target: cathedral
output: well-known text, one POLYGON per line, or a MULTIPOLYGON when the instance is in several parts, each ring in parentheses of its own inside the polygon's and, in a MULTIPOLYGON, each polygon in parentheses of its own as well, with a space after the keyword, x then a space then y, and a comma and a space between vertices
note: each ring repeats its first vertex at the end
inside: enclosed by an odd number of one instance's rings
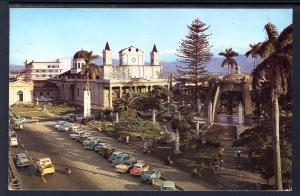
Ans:
MULTIPOLYGON (((159 62, 159 53, 155 45, 150 53, 151 65, 146 65, 144 61, 144 51, 136 47, 130 46, 119 51, 119 65, 114 65, 112 60, 112 51, 107 41, 103 51, 103 65, 98 66, 101 70, 101 75, 94 80, 89 79, 89 86, 91 94, 91 103, 92 107, 109 108, 113 108, 113 102, 114 100, 130 90, 137 92, 146 92, 151 91, 154 86, 168 86, 167 80, 162 77, 162 67, 159 62)), ((74 54, 71 69, 68 71, 55 77, 50 79, 51 82, 56 84, 59 90, 59 95, 60 99, 66 102, 78 104, 83 104, 83 94, 86 87, 87 78, 86 78, 80 74, 82 68, 85 64, 85 59, 89 52, 84 50, 80 50, 74 54)))

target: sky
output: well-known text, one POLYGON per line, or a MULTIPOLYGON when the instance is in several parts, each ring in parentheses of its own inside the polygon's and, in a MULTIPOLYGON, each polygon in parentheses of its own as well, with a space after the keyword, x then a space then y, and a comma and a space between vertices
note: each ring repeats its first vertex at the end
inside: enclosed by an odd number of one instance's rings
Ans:
POLYGON ((151 8, 147 9, 121 8, 10 8, 10 64, 17 65, 23 65, 26 59, 32 59, 38 61, 54 60, 58 58, 72 58, 75 53, 81 49, 92 51, 100 56, 107 40, 113 53, 113 58, 118 59, 118 51, 131 45, 142 49, 145 53, 145 61, 149 62, 151 58, 149 54, 155 43, 160 54, 160 61, 177 61, 176 51, 179 47, 179 43, 188 33, 187 25, 190 25, 194 19, 198 18, 211 27, 207 30, 207 34, 211 34, 209 37, 209 42, 212 46, 212 52, 214 56, 218 57, 218 53, 222 51, 226 48, 232 48, 240 54, 244 54, 249 48, 249 44, 262 41, 267 37, 263 27, 269 21, 275 24, 279 32, 292 23, 292 9, 202 9, 181 9, 169 8, 155 9, 151 8))

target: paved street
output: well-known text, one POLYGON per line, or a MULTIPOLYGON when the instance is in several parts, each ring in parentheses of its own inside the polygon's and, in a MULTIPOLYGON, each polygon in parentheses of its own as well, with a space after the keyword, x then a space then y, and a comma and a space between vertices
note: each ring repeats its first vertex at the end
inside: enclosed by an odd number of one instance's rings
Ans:
MULTIPOLYGON (((154 186, 142 183, 139 177, 130 176, 129 174, 118 174, 108 161, 93 151, 85 150, 81 144, 75 141, 70 139, 67 133, 58 131, 53 128, 55 121, 43 121, 45 122, 32 123, 28 124, 26 128, 22 131, 18 131, 19 147, 11 149, 12 153, 21 152, 27 152, 33 161, 43 157, 50 157, 54 164, 57 170, 55 174, 51 175, 47 175, 43 178, 36 173, 36 169, 34 165, 18 170, 23 184, 23 189, 42 189, 71 190, 155 190, 159 190, 160 179, 154 186), (67 162, 71 163, 72 170, 72 174, 67 176, 64 172, 64 167, 67 162)), ((139 159, 143 160, 154 168, 158 168, 162 173, 163 177, 175 181, 176 185, 186 190, 214 190, 215 188, 202 181, 197 182, 187 173, 178 170, 172 167, 165 166, 163 162, 152 157, 144 154, 133 148, 122 143, 117 142, 111 138, 106 137, 101 133, 94 131, 83 125, 84 130, 91 132, 94 135, 102 136, 105 141, 115 147, 132 154, 139 159)))
POLYGON ((152 186, 141 183, 140 179, 126 174, 120 174, 116 173, 107 160, 104 159, 94 152, 84 149, 81 144, 68 138, 68 133, 59 132, 51 127, 55 122, 40 122, 42 123, 30 124, 22 131, 18 131, 17 133, 19 140, 19 147, 15 148, 12 148, 12 154, 27 150, 28 154, 34 161, 40 158, 49 156, 53 162, 57 170, 55 174, 51 175, 45 175, 44 179, 37 174, 35 166, 31 165, 27 168, 18 169, 23 185, 23 189, 51 189, 62 190, 62 189, 83 190, 159 190, 159 185, 152 186), (64 167, 67 162, 71 163, 72 174, 67 176, 64 172, 64 167))

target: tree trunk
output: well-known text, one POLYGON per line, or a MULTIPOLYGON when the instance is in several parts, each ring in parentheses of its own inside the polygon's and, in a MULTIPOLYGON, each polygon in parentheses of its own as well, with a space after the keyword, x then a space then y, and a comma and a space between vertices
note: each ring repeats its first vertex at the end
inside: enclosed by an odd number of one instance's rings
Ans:
POLYGON ((273 131, 274 131, 273 135, 274 139, 273 138, 274 144, 274 155, 275 161, 274 159, 275 169, 275 185, 278 191, 283 189, 282 184, 282 179, 281 164, 280 145, 279 126, 279 112, 278 99, 278 95, 273 92, 274 97, 273 104, 273 131))

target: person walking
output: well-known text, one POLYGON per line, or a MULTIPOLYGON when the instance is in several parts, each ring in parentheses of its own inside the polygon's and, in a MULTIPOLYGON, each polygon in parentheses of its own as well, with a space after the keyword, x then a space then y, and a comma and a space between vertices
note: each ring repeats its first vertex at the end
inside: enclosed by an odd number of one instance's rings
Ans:
POLYGON ((237 173, 240 179, 241 177, 241 173, 240 169, 241 171, 240 158, 241 154, 241 150, 237 150, 236 152, 236 156, 237 164, 236 162, 237 166, 236 164, 237 169, 237 173))

